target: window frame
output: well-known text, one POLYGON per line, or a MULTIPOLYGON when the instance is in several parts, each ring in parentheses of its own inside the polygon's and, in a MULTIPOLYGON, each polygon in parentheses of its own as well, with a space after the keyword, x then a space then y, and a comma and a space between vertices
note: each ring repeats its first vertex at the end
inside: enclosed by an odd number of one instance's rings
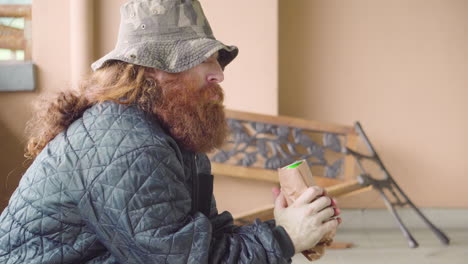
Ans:
POLYGON ((32 4, 0 4, 0 17, 23 18, 24 20, 24 29, 9 28, 8 26, 1 26, 5 33, 6 32, 10 31, 11 35, 7 35, 0 40, 0 48, 16 50, 24 50, 24 60, 4 60, 0 61, 0 92, 23 91, 34 91, 35 87, 35 68, 32 59, 32 4))

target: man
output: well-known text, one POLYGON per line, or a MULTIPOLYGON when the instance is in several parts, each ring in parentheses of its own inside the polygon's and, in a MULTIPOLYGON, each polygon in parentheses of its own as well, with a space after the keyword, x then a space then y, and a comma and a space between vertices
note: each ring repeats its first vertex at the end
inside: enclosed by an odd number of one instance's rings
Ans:
POLYGON ((310 188, 291 206, 286 208, 284 196, 276 189, 275 221, 257 222, 248 226, 234 226, 230 212, 218 213, 211 190, 212 182, 210 164, 205 153, 221 145, 227 134, 221 86, 224 67, 237 56, 237 47, 225 45, 215 39, 197 1, 132 0, 122 6, 119 39, 115 49, 92 65, 94 73, 82 83, 79 92, 63 92, 40 109, 29 124, 30 136, 26 155, 35 160, 21 180, 7 207, 0 216, 0 263, 289 263, 293 254, 312 247, 327 233, 335 230, 339 220, 334 218, 338 213, 332 200, 324 195, 323 188, 310 188))

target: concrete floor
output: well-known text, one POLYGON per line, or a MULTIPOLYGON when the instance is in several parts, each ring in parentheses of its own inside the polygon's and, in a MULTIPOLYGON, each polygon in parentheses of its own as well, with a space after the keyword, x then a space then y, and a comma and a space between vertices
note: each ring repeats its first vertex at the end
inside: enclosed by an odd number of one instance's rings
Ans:
MULTIPOLYGON (((412 229, 411 232, 419 244, 419 248, 413 249, 409 248, 406 240, 398 228, 387 228, 385 229, 340 229, 334 240, 345 242, 353 242, 356 247, 348 249, 328 249, 325 255, 321 259, 313 262, 319 264, 349 264, 353 263, 365 264, 369 263, 388 264, 392 263, 404 264, 408 263, 415 264, 448 264, 468 264, 468 228, 444 229, 443 231, 448 235, 452 243, 448 246, 443 246, 429 229, 412 229)), ((298 254, 293 257, 293 264, 301 264, 310 263, 302 254, 298 254)))

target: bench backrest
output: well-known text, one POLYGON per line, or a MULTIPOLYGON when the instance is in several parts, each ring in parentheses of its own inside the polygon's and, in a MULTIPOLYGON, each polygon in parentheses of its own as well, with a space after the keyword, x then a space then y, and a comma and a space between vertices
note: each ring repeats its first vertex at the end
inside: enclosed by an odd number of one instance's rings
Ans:
POLYGON ((358 136, 352 126, 344 126, 315 121, 283 116, 274 116, 227 110, 226 113, 231 132, 229 139, 220 149, 209 155, 212 162, 212 171, 214 175, 221 175, 279 183, 277 169, 298 160, 304 159, 308 162, 317 185, 326 187, 350 180, 354 177, 355 165, 354 158, 344 153, 346 147, 355 148, 358 136))

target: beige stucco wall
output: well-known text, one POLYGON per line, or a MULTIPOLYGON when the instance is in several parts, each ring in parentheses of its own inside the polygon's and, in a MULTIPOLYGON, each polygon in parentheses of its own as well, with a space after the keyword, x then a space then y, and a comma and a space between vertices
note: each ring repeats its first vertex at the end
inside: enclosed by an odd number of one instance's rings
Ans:
POLYGON ((28 164, 24 164, 23 151, 25 143, 24 130, 26 121, 31 117, 31 102, 41 92, 51 91, 63 88, 69 85, 69 46, 68 1, 42 0, 33 2, 33 28, 32 32, 33 44, 32 53, 36 68, 38 89, 34 92, 16 92, 0 93, 0 209, 5 206, 12 192, 16 187, 21 176, 28 164))
MULTIPOLYGON (((227 108, 271 114, 283 114, 350 125, 356 120, 360 120, 394 176, 416 203, 424 207, 468 207, 468 200, 464 190, 468 183, 466 157, 468 124, 464 115, 468 110, 464 100, 468 98, 466 70, 467 66, 467 35, 463 32, 468 23, 465 17, 468 2, 461 0, 438 1, 434 0, 393 1, 279 0, 279 6, 273 1, 247 1, 208 0, 202 1, 217 38, 240 47, 239 57, 226 71, 225 87, 227 108), (279 18, 279 58, 276 26, 279 18), (279 93, 277 86, 279 66, 279 93)), ((51 91, 70 86, 69 13, 68 1, 42 0, 33 3, 33 59, 37 66, 39 92, 51 91)), ((22 170, 23 128, 30 115, 30 102, 39 93, 0 93, 0 209, 4 206, 20 177, 22 170)), ((217 180, 215 194, 221 203, 221 209, 231 209, 234 213, 245 209, 244 203, 251 207, 271 201, 270 185, 229 179, 217 180)), ((123 0, 96 0, 95 56, 102 55, 113 47, 118 29, 118 7, 123 0)), ((377 207, 382 205, 376 194, 366 194, 339 200, 346 207, 377 207)))
MULTIPOLYGON (((463 0, 371 0, 340 1, 336 0, 280 0, 279 8, 280 32, 279 66, 280 76, 280 114, 351 125, 356 119, 360 121, 392 174, 417 205, 424 207, 468 207, 468 196, 466 191, 468 183, 467 148, 468 120, 466 116, 468 112, 468 73, 468 37, 466 33, 468 2, 463 0)), ((339 199, 343 207, 383 207, 381 199, 374 193, 339 199)))

